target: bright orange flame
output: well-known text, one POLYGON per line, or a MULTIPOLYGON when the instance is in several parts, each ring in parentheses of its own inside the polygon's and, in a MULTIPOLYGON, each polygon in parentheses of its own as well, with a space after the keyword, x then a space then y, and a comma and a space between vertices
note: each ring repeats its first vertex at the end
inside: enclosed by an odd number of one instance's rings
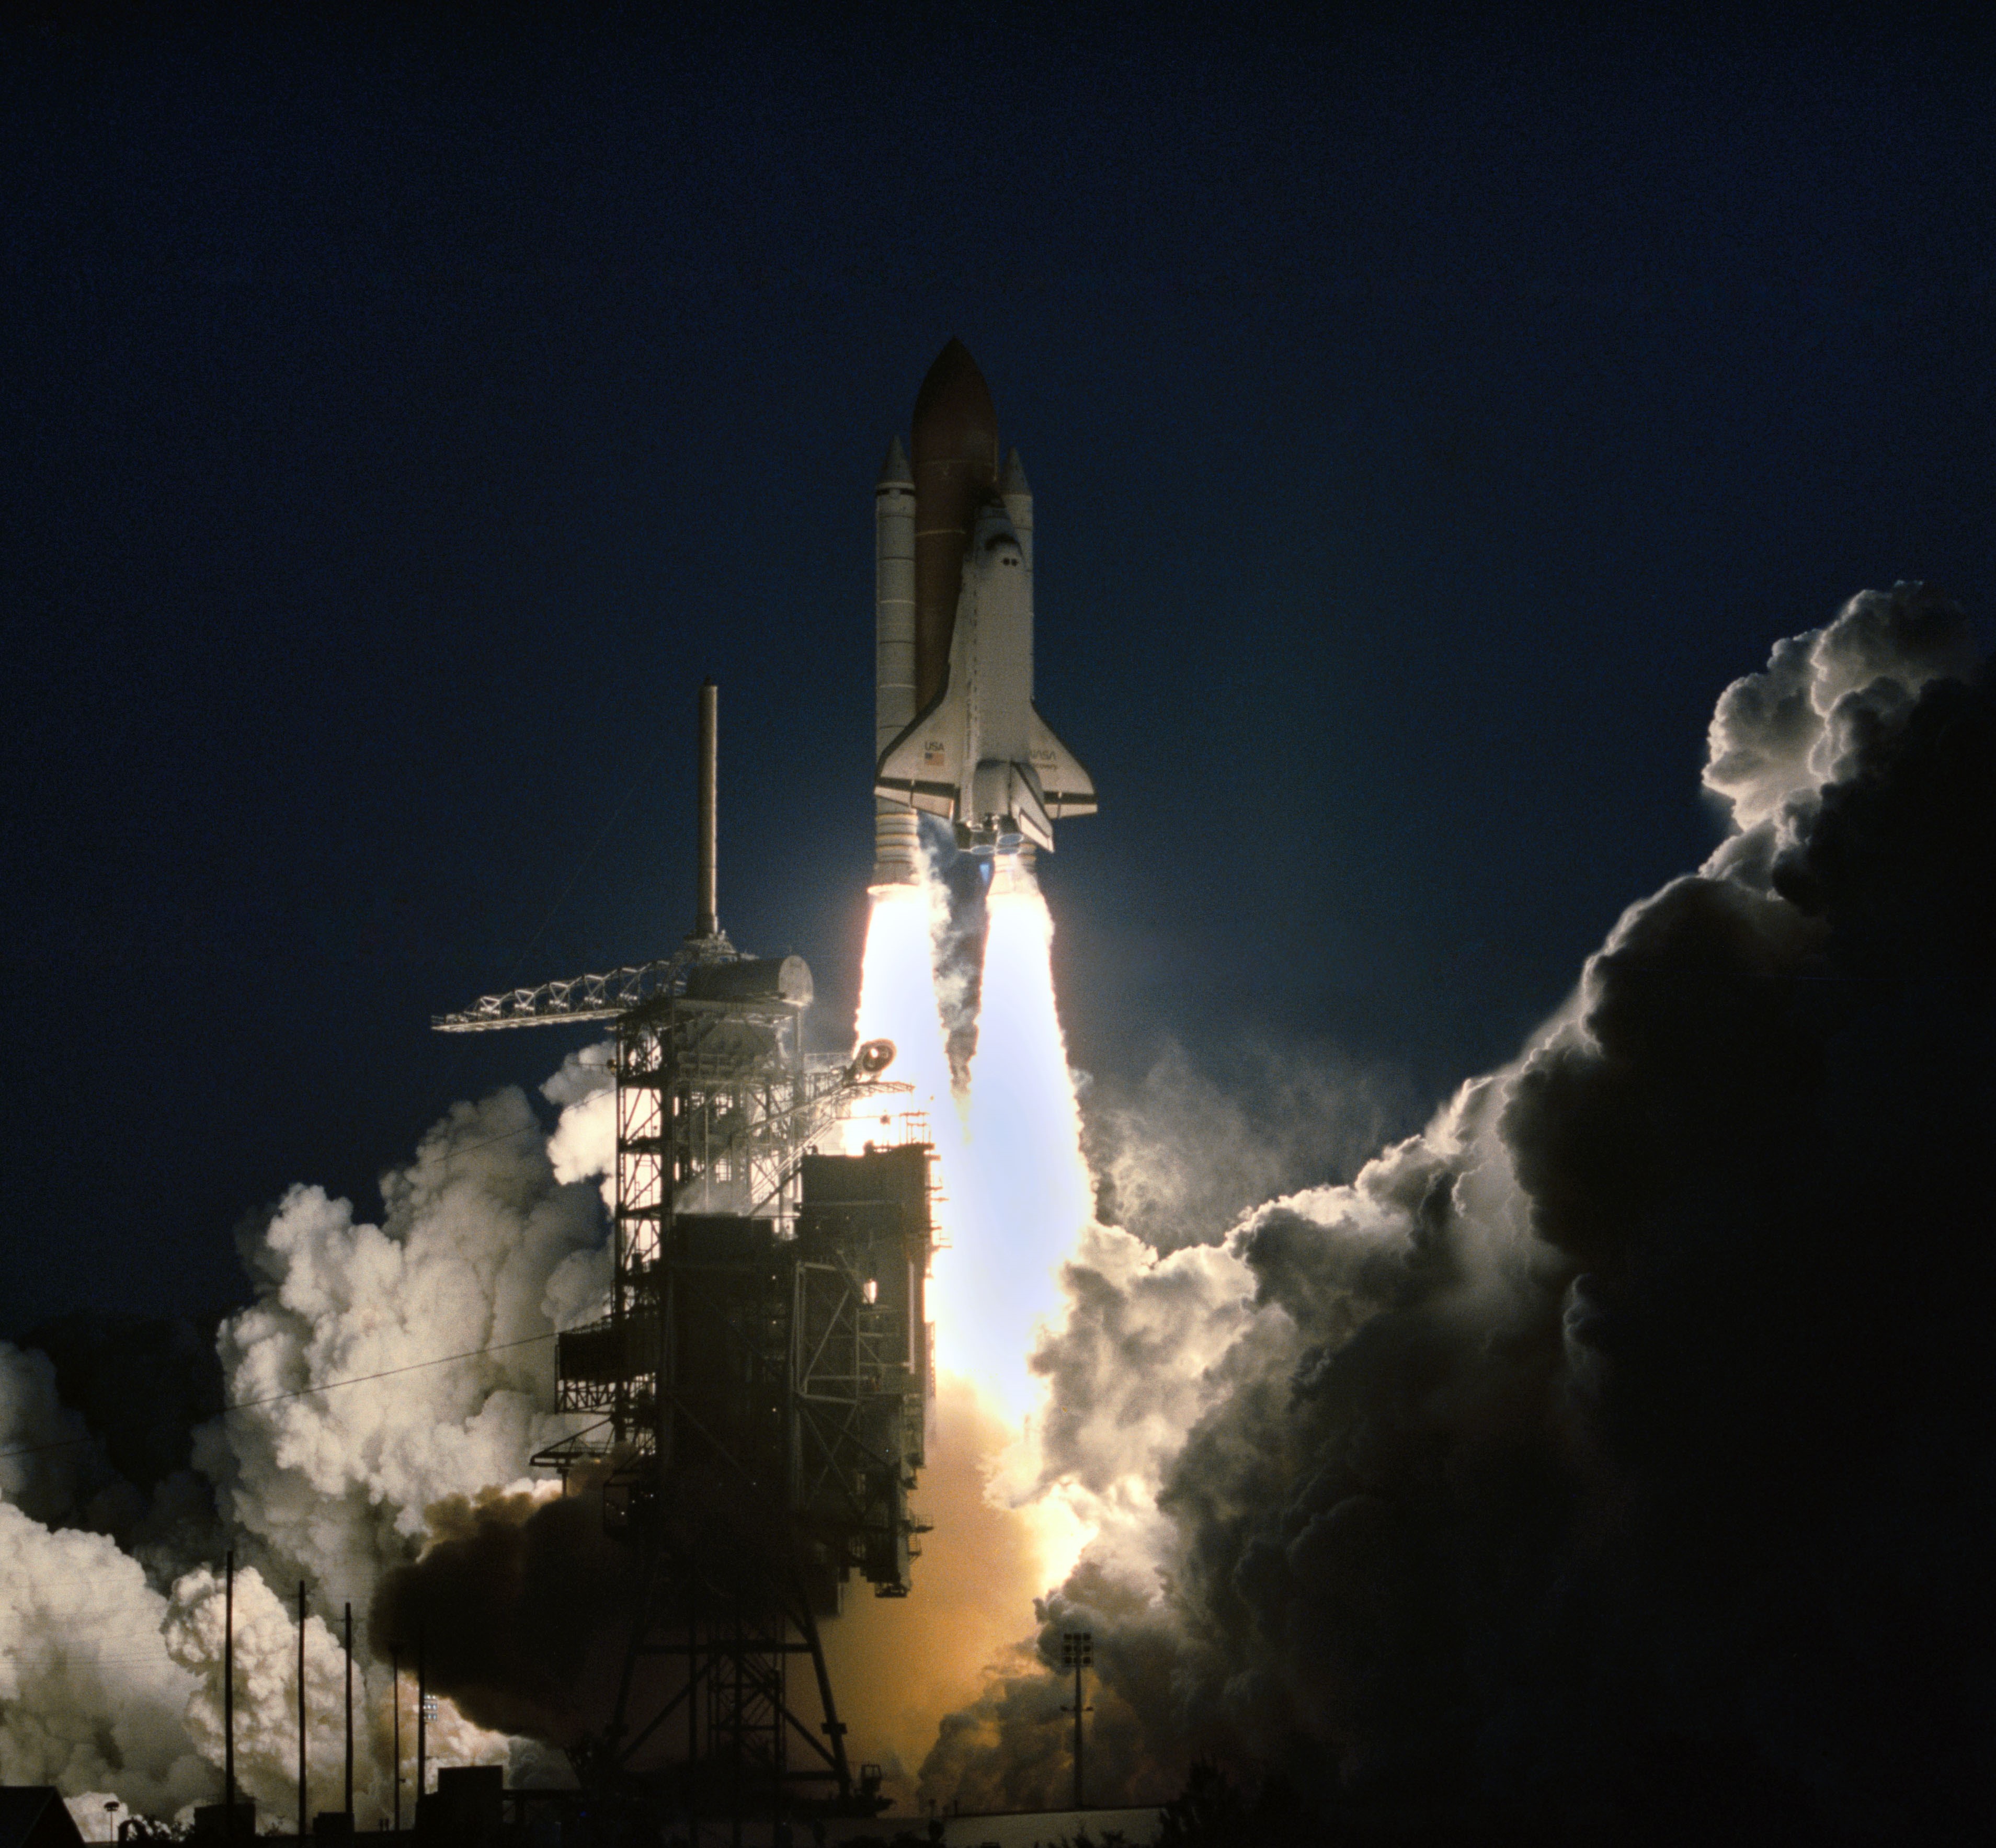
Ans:
POLYGON ((823 1629, 824 1645, 844 1717, 866 1753, 887 1764, 893 1793, 903 1804, 914 1798, 917 1775, 946 1717, 974 1702, 993 1674, 1017 1669, 1019 1643, 1033 1629, 1032 1598, 1050 1581, 1048 1560, 1036 1535, 1032 1512, 997 1506, 986 1492, 989 1472, 1013 1437, 1013 1428, 959 1377, 945 1378, 937 1405, 936 1432, 921 1479, 918 1506, 934 1530, 923 1537, 913 1593, 905 1599, 876 1599, 859 1582, 848 1587, 844 1615, 823 1629))

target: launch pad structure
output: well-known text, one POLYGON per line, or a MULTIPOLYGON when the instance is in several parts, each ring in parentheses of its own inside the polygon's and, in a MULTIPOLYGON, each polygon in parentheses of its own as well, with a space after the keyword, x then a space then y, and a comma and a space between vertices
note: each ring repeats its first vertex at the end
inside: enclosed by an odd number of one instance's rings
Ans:
POLYGON ((806 1053, 800 1031, 813 986, 803 959, 746 957, 730 944, 716 917, 716 690, 700 689, 699 894, 694 931, 671 956, 643 965, 488 996, 432 1023, 445 1032, 604 1021, 614 1041, 614 1285, 607 1315, 557 1336, 557 1409, 597 1420, 532 1459, 601 1493, 605 1528, 633 1550, 639 1582, 610 1719, 573 1757, 587 1788, 698 1819, 746 1818, 879 1809, 877 1772, 854 1776, 819 1634, 855 1574, 883 1597, 906 1595, 921 1528, 910 1509, 934 1387, 924 1287, 932 1247, 931 1151, 925 1119, 907 1106, 911 1087, 883 1079, 893 1048, 872 1041, 848 1062, 806 1053), (792 1667, 808 1667, 820 1717, 815 1727, 792 1700, 792 1667), (820 1141, 856 1140, 868 1125, 861 1153, 820 1153, 820 1141))

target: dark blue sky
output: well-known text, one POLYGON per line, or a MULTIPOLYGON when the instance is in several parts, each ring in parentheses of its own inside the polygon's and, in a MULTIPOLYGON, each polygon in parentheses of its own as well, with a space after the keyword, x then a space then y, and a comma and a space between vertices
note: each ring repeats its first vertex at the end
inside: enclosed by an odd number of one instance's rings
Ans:
POLYGON ((1750 29, 1276 26, 1247 14, 827 9, 810 36, 769 19, 657 28, 645 8, 393 13, 301 6, 260 16, 50 9, 0 45, 0 509, 7 648, 4 959, 12 1026, 0 1223, 7 1325, 84 1304, 199 1309, 239 1291, 231 1224, 296 1179, 358 1195, 453 1097, 548 1072, 575 1035, 438 1039, 427 1018, 492 987, 660 954, 691 922, 690 712, 704 674, 723 686, 722 921, 742 947, 810 958, 828 1042, 849 1017, 869 859, 871 482, 931 357, 955 333, 976 354, 1036 488, 1040 705, 1103 791, 1048 868, 1065 1016, 1078 1063, 1127 1077, 1174 1037, 1218 1070, 1256 1044, 1389 1068, 1424 1100, 1507 1055, 1626 903, 1698 860, 1713 837, 1695 779, 1717 692, 1859 587, 1919 576, 1948 585, 1991 633, 1996 147, 1985 46, 1795 12, 1750 29))

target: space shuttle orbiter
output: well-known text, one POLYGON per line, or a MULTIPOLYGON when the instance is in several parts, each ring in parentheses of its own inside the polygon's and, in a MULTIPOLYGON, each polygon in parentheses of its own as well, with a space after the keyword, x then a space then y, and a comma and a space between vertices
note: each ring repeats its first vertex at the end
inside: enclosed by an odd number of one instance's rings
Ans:
POLYGON ((1031 494, 1015 449, 1000 473, 995 413, 987 387, 968 351, 953 339, 932 366, 918 393, 913 418, 913 468, 896 439, 876 487, 876 884, 914 877, 917 810, 952 819, 959 846, 987 851, 1053 847, 1053 821, 1095 811, 1097 798, 1089 776, 1034 707, 1031 494))

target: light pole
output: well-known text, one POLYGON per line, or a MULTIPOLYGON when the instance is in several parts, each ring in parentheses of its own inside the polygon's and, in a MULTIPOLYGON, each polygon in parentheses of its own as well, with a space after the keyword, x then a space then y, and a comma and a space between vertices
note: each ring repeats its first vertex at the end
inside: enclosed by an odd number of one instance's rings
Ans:
POLYGON ((229 1848, 234 1841, 236 1799, 233 1699, 233 1548, 226 1550, 225 1571, 225 1632, 223 1695, 225 1784, 223 1827, 225 1848, 229 1848))
POLYGON ((298 1591, 298 1833, 301 1843, 308 1831, 307 1668, 306 1655, 307 1582, 301 1578, 298 1591))
POLYGON ((1093 1637, 1091 1631, 1068 1631, 1062 1636, 1062 1667, 1073 1670, 1075 1688, 1072 1707, 1075 1729, 1073 1756, 1074 1782, 1074 1806, 1076 1810, 1085 1808, 1084 1712, 1083 1672, 1093 1662, 1093 1637))
POLYGON ((401 1829, 401 1788, 403 1782, 399 1691, 399 1646, 391 1646, 391 1713, 392 1718, 394 1774, 392 1781, 394 1828, 399 1838, 401 1829))
POLYGON ((350 1830, 353 1810, 353 1650, 352 1611, 350 1601, 343 1606, 345 1691, 344 1775, 344 1807, 350 1830))

